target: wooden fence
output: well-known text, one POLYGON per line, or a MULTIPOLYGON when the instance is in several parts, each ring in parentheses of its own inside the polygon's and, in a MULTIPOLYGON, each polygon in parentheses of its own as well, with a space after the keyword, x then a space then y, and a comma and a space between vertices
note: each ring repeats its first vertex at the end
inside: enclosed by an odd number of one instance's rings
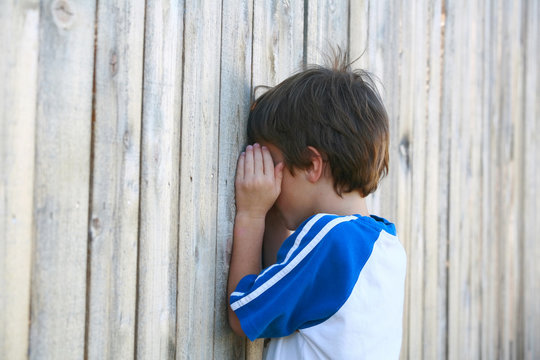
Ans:
POLYGON ((370 210, 395 222, 408 254, 402 359, 540 359, 540 141, 539 34, 540 2, 535 0, 395 0, 267 0, 192 0, 176 1, 154 0, 20 0, 0 3, 0 359, 142 358, 259 359, 262 342, 249 343, 232 334, 227 325, 225 291, 234 212, 233 179, 237 155, 245 143, 245 122, 253 86, 276 84, 307 63, 319 63, 330 45, 349 49, 352 59, 364 53, 357 64, 377 74, 391 121, 391 169, 377 193, 369 199, 370 210))

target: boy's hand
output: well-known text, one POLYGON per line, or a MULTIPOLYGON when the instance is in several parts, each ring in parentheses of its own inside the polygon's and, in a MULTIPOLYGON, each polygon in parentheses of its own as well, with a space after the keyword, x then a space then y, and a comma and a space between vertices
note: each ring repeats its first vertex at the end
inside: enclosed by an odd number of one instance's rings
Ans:
POLYGON ((283 175, 283 162, 278 163, 275 167, 269 150, 265 147, 256 143, 252 146, 247 146, 246 151, 241 154, 238 161, 235 184, 236 192, 236 198, 237 216, 241 215, 250 217, 263 218, 272 206, 279 195, 281 190, 281 183, 283 175))

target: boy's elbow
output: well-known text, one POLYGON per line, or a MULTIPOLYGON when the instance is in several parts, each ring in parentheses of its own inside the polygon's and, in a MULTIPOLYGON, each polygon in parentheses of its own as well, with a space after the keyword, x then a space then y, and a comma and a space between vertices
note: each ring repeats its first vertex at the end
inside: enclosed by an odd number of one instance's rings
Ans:
POLYGON ((231 308, 229 306, 228 311, 228 318, 229 324, 234 333, 239 336, 243 337, 246 335, 245 334, 242 328, 239 320, 237 316, 231 308))

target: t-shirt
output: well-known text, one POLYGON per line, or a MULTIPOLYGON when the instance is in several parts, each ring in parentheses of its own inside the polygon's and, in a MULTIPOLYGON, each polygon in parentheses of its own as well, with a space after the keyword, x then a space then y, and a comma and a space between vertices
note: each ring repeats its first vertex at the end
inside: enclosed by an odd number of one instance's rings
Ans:
POLYGON ((242 278, 230 299, 232 309, 237 314, 243 330, 249 339, 272 338, 266 352, 266 359, 398 359, 401 345, 406 256, 393 224, 382 218, 375 216, 317 214, 305 220, 294 233, 285 240, 278 252, 277 263, 265 269, 258 275, 249 275, 242 278))

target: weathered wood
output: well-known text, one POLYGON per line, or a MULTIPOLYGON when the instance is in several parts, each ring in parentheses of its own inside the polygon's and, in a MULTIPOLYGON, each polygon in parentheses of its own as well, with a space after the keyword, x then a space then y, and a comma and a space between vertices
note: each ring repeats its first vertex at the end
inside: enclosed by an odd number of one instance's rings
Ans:
MULTIPOLYGON (((444 16, 441 0, 428 3, 427 15, 426 34, 428 46, 427 76, 425 80, 427 85, 427 96, 426 103, 427 109, 424 133, 425 140, 424 197, 423 202, 424 212, 421 221, 424 231, 424 286, 423 290, 424 301, 423 305, 422 342, 422 357, 428 359, 440 359, 446 356, 446 328, 447 320, 446 316, 447 244, 444 234, 446 211, 448 207, 446 180, 443 176, 448 170, 448 152, 442 145, 448 138, 448 134, 441 131, 441 106, 442 88, 444 16)), ((420 137, 419 142, 424 141, 420 137)))
POLYGON ((133 358, 135 346, 137 260, 140 160, 140 142, 144 24, 144 1, 124 2, 98 2, 95 80, 95 110, 93 149, 92 190, 90 224, 90 255, 87 352, 89 359, 122 358, 133 358))
POLYGON ((203 1, 99 2, 92 2, 24 0, 0 3, 0 75, 4 81, 0 101, 0 309, 0 358, 148 358, 261 359, 263 341, 249 342, 232 334, 227 323, 225 294, 234 214, 234 177, 237 155, 245 143, 245 128, 252 90, 256 85, 275 85, 308 64, 326 62, 325 55, 338 46, 350 52, 350 61, 366 52, 354 66, 373 71, 390 119, 390 173, 368 200, 369 211, 394 222, 408 255, 403 337, 401 358, 514 358, 535 359, 540 357, 539 334, 540 312, 539 221, 540 183, 538 145, 540 107, 538 66, 540 5, 535 1, 446 1, 418 2, 379 0, 252 1, 248 0, 203 1))
POLYGON ((94 59, 94 37, 95 1, 76 1, 57 0, 41 2, 40 19, 38 82, 39 90, 37 100, 34 202, 35 219, 31 297, 30 358, 80 358, 84 357, 86 273, 87 256, 91 118, 92 114, 92 90, 94 59))
MULTIPOLYGON (((304 8, 302 2, 286 2, 277 0, 262 2, 255 2, 254 7, 253 42, 253 57, 252 86, 274 86, 302 68, 304 39, 304 8)), ((260 90, 255 93, 255 97, 259 96, 265 90, 260 90)))
POLYGON ((540 161, 540 96, 540 73, 538 65, 538 58, 540 51, 540 27, 538 21, 540 17, 540 2, 536 1, 525 2, 525 21, 524 60, 524 115, 523 136, 524 168, 522 180, 523 184, 523 210, 521 220, 523 261, 521 266, 523 279, 522 297, 523 305, 523 322, 521 330, 520 339, 523 343, 523 358, 529 360, 540 358, 540 303, 540 266, 537 261, 540 257, 540 222, 538 216, 540 209, 540 172, 538 168, 540 161))
POLYGON ((368 46, 369 17, 369 0, 354 0, 350 2, 348 47, 351 61, 357 60, 353 64, 353 68, 357 68, 368 69, 369 63, 367 54, 368 46))
POLYGON ((481 219, 481 209, 478 205, 481 201, 481 126, 482 66, 481 27, 475 25, 476 20, 480 17, 481 12, 478 3, 463 2, 448 5, 446 34, 447 46, 445 65, 451 69, 446 80, 452 89, 448 106, 442 109, 450 113, 450 135, 449 222, 449 253, 448 328, 449 358, 456 359, 467 357, 480 358, 481 350, 480 344, 481 298, 481 255, 479 243, 482 230, 477 219, 481 219))
POLYGON ((168 359, 174 357, 176 349, 177 260, 178 246, 180 146, 180 124, 182 103, 183 47, 183 28, 184 8, 182 3, 163 1, 150 1, 146 6, 143 95, 140 191, 139 242, 136 347, 137 358, 168 359))
POLYGON ((425 307, 424 302, 425 290, 424 286, 426 237, 424 224, 426 191, 426 135, 428 115, 428 69, 425 64, 429 53, 427 4, 412 3, 401 8, 401 48, 407 48, 402 51, 399 75, 401 79, 398 128, 399 152, 398 213, 397 221, 401 239, 405 245, 408 256, 407 312, 409 317, 408 327, 404 330, 408 332, 408 356, 413 359, 423 357, 423 329, 425 307))
POLYGON ((250 103, 251 85, 253 2, 245 0, 228 0, 223 2, 222 17, 220 109, 219 132, 218 205, 217 211, 216 284, 215 302, 214 359, 245 359, 245 341, 233 333, 229 326, 227 317, 228 299, 226 292, 229 264, 232 246, 232 238, 235 213, 234 180, 236 169, 237 157, 246 142, 246 126, 250 103))
POLYGON ((336 50, 338 46, 345 51, 348 49, 349 40, 348 36, 349 30, 349 0, 334 1, 332 0, 314 0, 306 2, 307 6, 306 13, 306 34, 305 32, 306 52, 305 57, 308 64, 323 64, 327 62, 328 56, 332 56, 332 49, 336 50))
POLYGON ((523 47, 524 29, 522 19, 525 8, 525 1, 516 1, 512 2, 503 2, 501 63, 500 73, 502 90, 505 95, 500 100, 501 141, 499 143, 500 184, 498 196, 500 200, 495 206, 500 207, 500 216, 498 220, 501 226, 500 239, 500 246, 502 265, 499 269, 499 278, 502 278, 502 307, 500 311, 502 318, 501 330, 502 340, 502 354, 504 358, 519 359, 523 358, 523 342, 519 340, 522 336, 520 327, 523 319, 522 306, 523 277, 521 264, 523 259, 522 236, 523 232, 521 227, 523 196, 524 192, 522 179, 524 154, 523 148, 524 90, 524 68, 523 47))
POLYGON ((500 280, 498 275, 500 264, 498 246, 498 228, 497 206, 499 193, 496 189, 499 139, 499 132, 498 128, 500 112, 499 103, 502 78, 499 75, 500 68, 498 52, 500 39, 501 15, 498 10, 499 2, 492 2, 486 1, 484 11, 486 15, 486 19, 483 29, 484 49, 486 56, 484 67, 484 93, 482 101, 484 109, 484 113, 482 117, 482 173, 482 236, 481 240, 483 273, 482 278, 483 289, 482 304, 482 324, 481 328, 482 336, 481 351, 484 358, 496 358, 500 349, 499 324, 499 286, 500 280))
POLYGON ((220 75, 221 6, 210 0, 200 1, 186 1, 185 22, 183 99, 182 110, 180 208, 178 274, 177 331, 176 359, 211 359, 213 355, 214 307, 216 262, 218 167, 220 75))
POLYGON ((32 254, 33 198, 35 135, 39 23, 39 5, 37 1, 11 2, 0 2, 0 75, 3 85, 0 91, 0 310, 0 358, 9 359, 23 359, 27 357, 29 327, 30 279, 32 254))

